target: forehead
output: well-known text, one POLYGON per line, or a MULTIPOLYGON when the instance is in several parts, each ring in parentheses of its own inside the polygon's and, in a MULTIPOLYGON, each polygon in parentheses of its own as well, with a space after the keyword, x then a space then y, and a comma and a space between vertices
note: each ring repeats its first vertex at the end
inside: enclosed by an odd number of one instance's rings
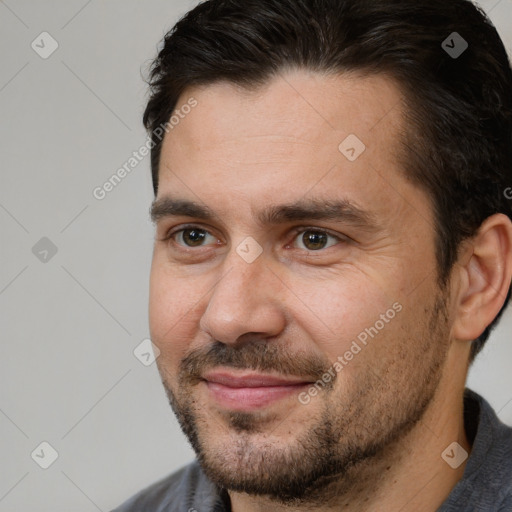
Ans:
MULTIPOLYGON (((401 124, 403 96, 395 82, 384 75, 364 75, 353 73, 328 75, 300 70, 295 70, 275 76, 262 85, 251 89, 227 82, 220 82, 204 86, 187 89, 177 101, 177 111, 193 96, 198 102, 198 107, 172 132, 182 132, 183 138, 179 143, 188 142, 185 137, 191 135, 196 146, 223 146, 235 137, 281 137, 281 143, 288 137, 307 143, 327 146, 333 139, 336 143, 343 135, 356 134, 370 147, 375 146, 381 131, 374 129, 383 119, 386 131, 392 125, 398 128, 401 124)), ((165 141, 172 145, 172 135, 165 141)))
POLYGON ((311 193, 316 199, 332 200, 346 198, 376 214, 426 209, 419 217, 428 216, 429 205, 424 194, 405 179, 399 163, 400 137, 405 128, 403 118, 404 98, 398 86, 388 77, 380 75, 364 76, 355 74, 325 75, 298 70, 276 76, 262 87, 250 90, 225 82, 187 89, 177 103, 177 111, 193 97, 198 105, 180 121, 165 137, 161 154, 158 196, 171 195, 205 204, 222 215, 234 210, 240 215, 249 210, 256 213, 260 207, 298 201, 311 193))

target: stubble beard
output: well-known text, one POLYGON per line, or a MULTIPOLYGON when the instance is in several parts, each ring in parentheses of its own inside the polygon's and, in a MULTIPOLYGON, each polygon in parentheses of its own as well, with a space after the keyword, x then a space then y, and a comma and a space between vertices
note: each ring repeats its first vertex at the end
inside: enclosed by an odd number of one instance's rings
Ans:
MULTIPOLYGON (((341 398, 334 384, 319 394, 313 419, 308 414, 296 423, 302 427, 299 433, 290 432, 288 422, 297 413, 303 415, 309 405, 299 405, 286 417, 277 418, 261 413, 226 413, 213 417, 206 412, 207 407, 196 402, 195 388, 199 383, 197 376, 207 364, 229 364, 233 367, 275 371, 282 361, 282 369, 291 371, 293 365, 279 346, 256 342, 248 351, 232 352, 233 348, 224 346, 217 351, 197 352, 181 368, 176 389, 172 390, 162 368, 162 380, 172 408, 206 475, 220 487, 232 491, 267 497, 285 505, 320 504, 353 491, 356 486, 374 485, 377 472, 372 470, 390 458, 390 453, 399 458, 399 443, 422 418, 435 395, 441 376, 448 345, 446 298, 441 293, 432 307, 430 317, 424 326, 422 339, 404 339, 394 346, 394 354, 386 368, 360 367, 357 380, 345 386, 341 398)), ((315 372, 326 371, 325 362, 312 361, 310 366, 305 359, 303 368, 315 368, 315 372)))

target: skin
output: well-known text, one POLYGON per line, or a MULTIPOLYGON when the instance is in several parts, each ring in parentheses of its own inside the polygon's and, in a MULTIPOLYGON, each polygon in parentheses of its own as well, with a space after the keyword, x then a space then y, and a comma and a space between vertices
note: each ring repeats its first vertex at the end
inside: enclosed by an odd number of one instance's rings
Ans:
POLYGON ((468 452, 472 450, 464 431, 462 402, 471 340, 477 337, 497 314, 504 301, 511 277, 511 223, 503 214, 488 218, 475 237, 464 243, 445 290, 438 287, 432 207, 428 196, 405 178, 399 164, 399 133, 405 129, 403 95, 391 79, 383 76, 322 75, 296 70, 273 78, 263 87, 250 92, 225 82, 187 90, 177 106, 193 96, 199 105, 164 138, 154 218, 156 229, 150 291, 150 324, 152 340, 161 352, 157 364, 172 405, 207 474, 228 491, 233 511, 294 510, 436 511, 463 474, 465 463, 453 470, 440 456, 454 440, 468 452), (306 405, 297 398, 311 383, 263 406, 241 411, 220 401, 204 379, 206 371, 221 369, 240 377, 256 372, 314 382, 349 350, 359 334, 378 320, 396 304, 401 309, 306 405), (365 213, 365 219, 310 217, 270 223, 262 217, 269 207, 315 200, 319 206, 344 199, 365 213), (165 199, 195 202, 211 211, 209 220, 190 213, 171 214, 165 199), (352 163, 337 148, 350 133, 366 143, 366 150, 352 163), (320 249, 303 234, 326 230, 320 249), (197 245, 189 246, 191 232, 179 231, 193 226, 203 235, 197 245), (250 264, 237 250, 239 246, 249 251, 262 250, 250 264), (242 246, 248 236, 258 242, 242 246))

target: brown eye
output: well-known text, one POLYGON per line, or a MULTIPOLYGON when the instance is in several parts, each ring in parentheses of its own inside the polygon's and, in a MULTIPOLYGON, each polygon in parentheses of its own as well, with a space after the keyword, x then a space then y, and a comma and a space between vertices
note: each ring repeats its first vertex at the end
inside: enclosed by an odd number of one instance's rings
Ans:
POLYGON ((297 238, 297 244, 299 248, 304 249, 310 251, 318 251, 329 247, 336 244, 339 240, 334 236, 324 231, 314 230, 306 230, 299 234, 297 238))
POLYGON ((181 245, 189 247, 196 247, 204 245, 204 242, 210 237, 216 239, 205 230, 194 228, 187 228, 175 233, 176 241, 181 245))

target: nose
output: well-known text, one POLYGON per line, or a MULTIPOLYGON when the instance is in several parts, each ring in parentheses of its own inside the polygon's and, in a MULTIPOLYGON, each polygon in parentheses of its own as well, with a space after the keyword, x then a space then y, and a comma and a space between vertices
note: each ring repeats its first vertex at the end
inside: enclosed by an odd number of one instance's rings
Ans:
POLYGON ((247 337, 264 339, 276 336, 284 330, 286 323, 286 318, 282 298, 282 290, 283 284, 266 263, 262 256, 253 263, 247 263, 235 253, 229 264, 224 267, 225 272, 212 291, 207 305, 200 321, 200 328, 214 339, 226 344, 237 344, 247 337))

